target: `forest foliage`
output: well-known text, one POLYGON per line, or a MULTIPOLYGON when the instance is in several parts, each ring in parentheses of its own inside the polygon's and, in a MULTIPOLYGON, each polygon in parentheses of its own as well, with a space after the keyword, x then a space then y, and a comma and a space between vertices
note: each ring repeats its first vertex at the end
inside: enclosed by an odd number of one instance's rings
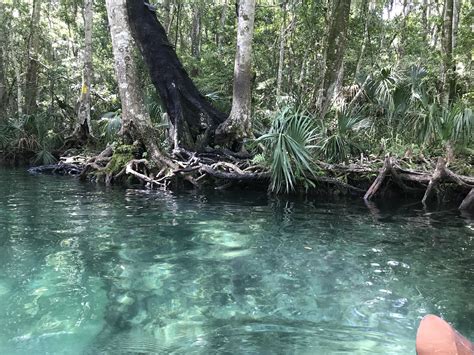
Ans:
MULTIPOLYGON (((382 156, 388 153, 398 156, 436 156, 448 153, 470 160, 473 156, 474 116, 472 110, 474 100, 472 67, 474 36, 471 21, 474 9, 471 0, 346 0, 351 5, 347 23, 337 21, 340 0, 257 0, 253 41, 252 118, 253 138, 246 141, 247 148, 255 154, 254 162, 269 166, 274 173, 273 188, 289 190, 299 177, 315 173, 311 162, 316 159, 332 162, 345 162, 364 156, 382 156), (331 49, 334 42, 333 33, 346 33, 340 66, 334 66, 331 49), (321 103, 321 91, 334 68, 337 78, 326 84, 335 88, 325 109, 321 103), (451 5, 453 10, 451 31, 447 34, 446 10, 451 5)), ((77 125, 78 100, 82 89, 82 60, 84 45, 84 0, 0 0, 0 152, 8 157, 26 156, 36 163, 53 162, 77 125)), ((203 94, 219 109, 228 114, 231 108, 233 67, 235 53, 237 17, 235 1, 161 0, 153 4, 173 46, 188 72, 203 94)), ((113 65, 113 55, 104 1, 94 1, 93 7, 91 109, 92 137, 88 144, 89 149, 97 149, 120 139, 120 101, 113 65)), ((159 97, 149 79, 145 65, 137 52, 140 80, 144 85, 147 106, 154 124, 161 132, 167 127, 159 97)), ((156 138, 163 148, 167 145, 164 135, 156 138)))

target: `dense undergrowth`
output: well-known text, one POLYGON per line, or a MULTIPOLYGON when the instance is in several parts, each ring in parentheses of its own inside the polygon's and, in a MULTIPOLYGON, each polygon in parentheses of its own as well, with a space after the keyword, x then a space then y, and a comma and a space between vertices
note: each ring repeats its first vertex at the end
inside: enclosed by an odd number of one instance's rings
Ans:
MULTIPOLYGON (((417 162, 444 155, 460 173, 472 175, 474 116, 469 104, 469 97, 460 98, 456 103, 444 107, 432 93, 426 71, 419 67, 411 67, 404 71, 384 69, 364 80, 365 84, 354 88, 350 96, 336 99, 328 116, 323 120, 312 114, 307 107, 290 102, 283 103, 273 112, 267 111, 265 115, 260 112, 254 116, 254 127, 256 139, 247 141, 247 148, 253 155, 253 163, 268 168, 272 175, 271 189, 277 192, 293 190, 297 185, 309 187, 313 185, 311 177, 319 174, 315 162, 342 163, 377 160, 387 154, 406 159, 416 166, 417 162)), ((0 150, 7 159, 27 158, 33 164, 48 164, 57 160, 64 151, 64 145, 72 126, 64 117, 44 112, 36 115, 12 117, 0 125, 0 150)), ((95 140, 78 150, 87 155, 87 150, 98 151, 113 143, 121 149, 116 149, 109 168, 116 172, 123 168, 128 161, 135 157, 142 158, 132 146, 123 145, 119 133, 121 126, 120 111, 107 112, 93 122, 95 140)), ((156 126, 164 134, 158 138, 167 149, 164 131, 167 125, 162 122, 162 111, 160 106, 149 99, 149 110, 156 126)))

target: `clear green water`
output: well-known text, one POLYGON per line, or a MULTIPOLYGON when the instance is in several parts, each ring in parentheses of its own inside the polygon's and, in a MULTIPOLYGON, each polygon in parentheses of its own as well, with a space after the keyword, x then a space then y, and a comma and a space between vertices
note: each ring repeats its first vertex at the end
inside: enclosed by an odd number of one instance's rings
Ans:
POLYGON ((369 210, 360 202, 344 203, 268 199, 264 193, 219 195, 181 194, 102 188, 68 178, 45 176, 29 176, 22 170, 0 169, 0 354, 126 354, 133 353, 224 354, 413 354, 416 330, 420 318, 428 312, 441 315, 474 340, 474 222, 454 211, 426 213, 416 207, 369 210))

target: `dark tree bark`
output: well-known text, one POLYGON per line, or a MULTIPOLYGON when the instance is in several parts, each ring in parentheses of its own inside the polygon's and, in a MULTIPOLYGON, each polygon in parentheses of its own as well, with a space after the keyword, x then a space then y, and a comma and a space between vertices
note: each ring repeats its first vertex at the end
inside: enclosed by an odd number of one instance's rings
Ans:
POLYGON ((225 120, 226 116, 214 108, 198 90, 183 67, 167 37, 165 30, 157 18, 154 10, 149 4, 145 4, 142 0, 126 0, 130 26, 134 38, 143 56, 149 70, 152 81, 158 91, 171 123, 170 134, 175 149, 180 147, 197 151, 203 150, 206 146, 212 144, 214 133, 217 126, 225 120))

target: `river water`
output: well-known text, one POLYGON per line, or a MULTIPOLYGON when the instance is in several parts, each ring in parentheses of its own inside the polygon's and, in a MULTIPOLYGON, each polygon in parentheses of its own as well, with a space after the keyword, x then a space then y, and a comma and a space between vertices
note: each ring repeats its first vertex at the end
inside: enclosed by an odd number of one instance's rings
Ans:
POLYGON ((425 212, 418 205, 369 209, 360 201, 328 202, 321 198, 291 201, 270 198, 264 193, 169 193, 105 187, 82 183, 72 178, 29 175, 22 170, 0 168, 0 354, 277 354, 414 354, 416 330, 421 317, 428 313, 440 315, 468 337, 474 339, 474 221, 454 210, 425 212))

